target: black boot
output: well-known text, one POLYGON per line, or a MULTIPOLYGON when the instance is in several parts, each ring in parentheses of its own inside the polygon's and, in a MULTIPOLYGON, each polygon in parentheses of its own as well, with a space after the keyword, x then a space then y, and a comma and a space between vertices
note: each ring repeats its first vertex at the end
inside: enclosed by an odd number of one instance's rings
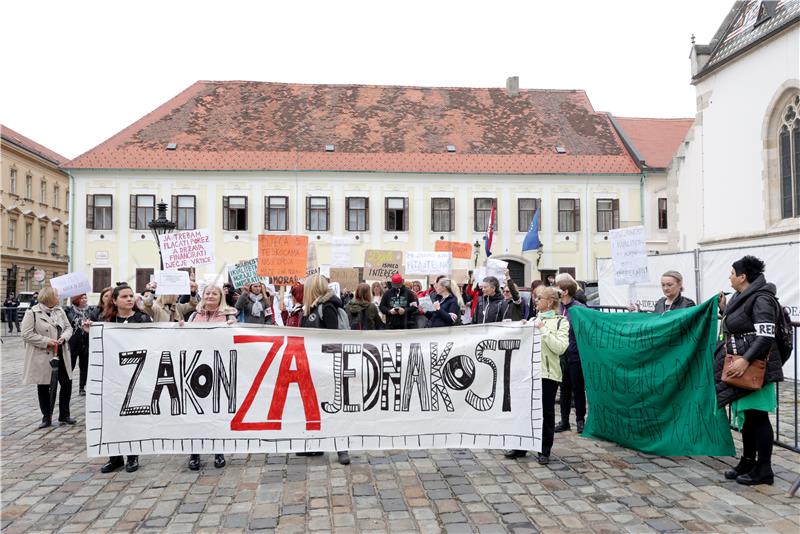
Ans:
POLYGON ((125 464, 124 460, 122 456, 113 456, 109 458, 108 462, 101 467, 101 473, 109 473, 114 471, 120 468, 125 464))
POLYGON ((740 484, 749 486, 754 485, 766 484, 771 485, 774 483, 774 474, 769 464, 756 464, 754 468, 748 473, 740 475, 736 478, 736 482, 740 484))
POLYGON ((226 465, 226 461, 224 455, 225 454, 215 454, 214 457, 214 464, 215 468, 221 468, 225 466, 226 465))
POLYGON ((348 451, 338 451, 337 454, 339 463, 342 465, 349 465, 351 462, 348 451))
POLYGON ((200 458, 199 454, 191 454, 190 457, 188 464, 188 468, 191 470, 196 471, 200 469, 200 458))
POLYGON ((513 459, 524 457, 528 454, 526 450, 505 450, 507 451, 503 451, 503 453, 506 458, 513 459))
POLYGON ((742 457, 739 463, 734 467, 728 470, 724 473, 725 478, 729 480, 736 480, 738 476, 748 473, 755 467, 755 460, 750 458, 742 457))
POLYGON ((138 455, 129 455, 127 458, 127 462, 125 468, 126 472, 131 473, 137 471, 139 467, 138 455))
POLYGON ((567 422, 561 421, 554 427, 554 431, 555 433, 559 433, 570 430, 570 424, 567 422))
POLYGON ((42 421, 38 427, 38 429, 41 429, 49 427, 53 424, 50 417, 43 417, 42 421))

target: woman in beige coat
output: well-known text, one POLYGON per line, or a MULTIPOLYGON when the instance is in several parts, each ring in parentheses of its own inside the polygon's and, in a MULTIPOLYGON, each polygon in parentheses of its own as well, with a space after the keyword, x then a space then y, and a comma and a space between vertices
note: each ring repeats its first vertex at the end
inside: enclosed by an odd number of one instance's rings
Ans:
MULTIPOLYGON (((155 322, 176 322, 183 321, 195 311, 198 302, 197 291, 198 287, 195 282, 190 282, 191 293, 191 297, 188 303, 179 303, 177 295, 161 295, 156 300, 154 292, 147 292, 142 299, 141 311, 148 315, 155 322)), ((155 291, 155 283, 153 283, 153 288, 155 291)))
POLYGON ((58 292, 50 287, 45 287, 39 293, 39 302, 27 311, 22 322, 22 336, 26 349, 23 376, 23 384, 37 386, 39 404, 43 417, 39 428, 46 428, 52 425, 52 415, 50 403, 51 359, 57 359, 59 394, 59 421, 61 425, 77 423, 75 419, 70 417, 69 406, 72 388, 72 361, 68 343, 73 331, 65 312, 58 305, 58 292))

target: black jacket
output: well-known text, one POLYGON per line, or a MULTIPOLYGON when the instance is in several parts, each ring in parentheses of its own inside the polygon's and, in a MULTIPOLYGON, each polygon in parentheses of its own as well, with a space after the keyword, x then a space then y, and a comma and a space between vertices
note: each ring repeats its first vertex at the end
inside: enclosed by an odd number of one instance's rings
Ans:
POLYGON ((480 297, 473 320, 473 324, 481 324, 497 322, 501 322, 506 318, 511 319, 509 312, 509 301, 505 300, 499 292, 490 297, 484 295, 480 297))
POLYGON ((569 336, 569 343, 567 348, 562 357, 566 358, 568 363, 580 362, 578 346, 575 335, 575 329, 571 326, 570 311, 571 307, 586 307, 586 305, 574 298, 573 298, 569 304, 565 305, 561 302, 560 307, 560 311, 561 315, 565 316, 570 323, 569 336))
POLYGON ((775 339, 776 323, 778 308, 775 298, 776 289, 773 283, 767 283, 762 274, 752 282, 745 291, 733 295, 727 305, 722 321, 722 330, 724 337, 724 342, 719 343, 715 355, 714 368, 718 405, 722 407, 752 392, 733 387, 722 382, 722 371, 726 354, 739 354, 749 362, 759 359, 768 361, 764 384, 783 381, 782 364, 775 339))
POLYGON ((654 309, 654 313, 658 313, 661 314, 673 310, 692 307, 696 305, 693 300, 681 294, 670 306, 667 311, 666 298, 667 297, 661 297, 656 303, 654 309))
POLYGON ((411 306, 411 302, 416 302, 416 298, 410 290, 403 285, 398 288, 392 287, 383 295, 379 308, 386 318, 386 329, 404 329, 408 328, 409 317, 416 313, 416 308, 411 306), (402 308, 406 311, 403 315, 397 314, 390 314, 389 310, 393 308, 402 308))
POLYGON ((338 309, 343 307, 341 300, 331 290, 327 294, 319 298, 310 306, 308 315, 303 318, 302 327, 312 328, 335 329, 339 329, 339 318, 338 309))
POLYGON ((425 326, 426 328, 439 327, 444 327, 453 326, 455 322, 450 315, 451 312, 458 317, 460 314, 460 310, 457 299, 454 295, 450 294, 444 300, 439 300, 440 306, 439 310, 424 313, 428 320, 425 326))

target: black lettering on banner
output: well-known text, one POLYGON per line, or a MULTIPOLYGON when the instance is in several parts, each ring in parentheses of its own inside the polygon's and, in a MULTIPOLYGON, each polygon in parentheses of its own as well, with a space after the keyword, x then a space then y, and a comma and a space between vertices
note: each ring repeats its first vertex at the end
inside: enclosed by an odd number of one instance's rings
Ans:
POLYGON ((142 371, 148 350, 138 350, 133 351, 123 352, 119 353, 119 358, 120 366, 131 365, 136 365, 136 367, 130 381, 120 412, 120 416, 143 415, 150 415, 150 406, 145 405, 135 406, 130 406, 130 403, 136 383, 142 371))
POLYGON ((438 343, 432 342, 430 344, 431 372, 431 410, 435 411, 439 411, 439 396, 441 396, 443 404, 445 405, 446 411, 454 411, 453 403, 442 380, 442 365, 448 357, 451 349, 454 343, 449 341, 440 355, 438 352, 438 343))
POLYGON ((504 388, 502 410, 504 412, 511 412, 511 406, 510 374, 511 370, 511 358, 513 351, 518 350, 521 345, 521 340, 516 339, 514 340, 500 340, 498 344, 499 350, 505 351, 504 366, 504 388))
POLYGON ((355 378, 356 372, 354 368, 349 368, 350 356, 355 356, 361 354, 361 345, 357 344, 344 344, 342 352, 342 399, 344 412, 356 412, 360 411, 360 405, 350 403, 350 389, 349 385, 350 379, 355 378))
POLYGON ((219 414, 220 408, 220 394, 222 389, 224 389, 228 402, 228 413, 236 413, 236 407, 237 366, 237 350, 230 350, 229 361, 229 373, 226 375, 224 364, 220 352, 215 350, 214 353, 214 373, 217 379, 213 382, 212 405, 212 411, 219 414))
POLYGON ((211 367, 207 364, 200 364, 195 369, 190 378, 190 387, 199 398, 206 398, 211 393, 213 381, 213 373, 211 367))
POLYGON ((381 357, 377 347, 371 344, 364 344, 362 347, 362 381, 363 407, 364 411, 370 410, 377 404, 379 397, 379 387, 381 376, 380 370, 381 366, 381 357))
POLYGON ((459 391, 466 389, 473 383, 475 376, 475 363, 469 356, 463 355, 457 355, 447 361, 444 367, 443 376, 443 381, 448 388, 459 391))
POLYGON ((430 411, 430 406, 429 391, 427 385, 427 378, 420 343, 411 343, 405 377, 405 382, 403 390, 402 411, 409 411, 411 397, 414 384, 417 385, 421 409, 423 411, 430 411))
POLYGON ((400 398, 401 392, 400 388, 401 372, 401 363, 402 345, 399 343, 395 343, 395 354, 393 358, 388 344, 382 344, 382 369, 381 392, 381 411, 388 411, 389 407, 389 382, 390 380, 394 387, 393 403, 394 407, 394 411, 400 411, 400 398))
POLYGON ((323 344, 321 348, 322 353, 327 354, 333 354, 334 395, 333 402, 322 402, 321 406, 324 411, 328 413, 336 413, 340 411, 342 406, 342 344, 337 344, 323 344))
POLYGON ((204 412, 197 399, 194 391, 191 386, 191 377, 194 372, 201 354, 202 350, 196 350, 188 369, 186 367, 186 350, 180 350, 180 357, 181 379, 181 389, 183 394, 182 405, 182 412, 185 416, 187 412, 187 398, 192 404, 198 414, 203 414, 204 412))
POLYGON ((468 391, 465 397, 465 401, 478 411, 487 411, 491 409, 493 405, 496 391, 497 381, 497 369, 496 365, 492 359, 483 356, 484 349, 496 350, 497 344, 497 340, 483 340, 477 346, 475 350, 476 359, 481 363, 485 364, 491 368, 493 373, 493 378, 491 392, 488 397, 480 397, 471 390, 468 391))
POLYGON ((154 415, 160 415, 160 397, 164 387, 166 386, 171 402, 170 412, 172 416, 181 414, 181 406, 180 397, 175 379, 175 373, 170 351, 162 351, 158 369, 156 382, 151 401, 151 413, 154 415))

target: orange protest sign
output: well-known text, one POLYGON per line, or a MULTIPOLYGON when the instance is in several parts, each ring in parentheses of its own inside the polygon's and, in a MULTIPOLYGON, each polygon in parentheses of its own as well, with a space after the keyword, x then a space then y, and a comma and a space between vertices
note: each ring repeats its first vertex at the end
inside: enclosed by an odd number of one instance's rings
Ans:
POLYGON ((452 252, 453 258, 471 259, 473 252, 473 245, 468 243, 438 240, 435 243, 435 251, 440 252, 452 252))
POLYGON ((258 265, 257 272, 258 276, 302 278, 306 277, 308 248, 308 236, 276 235, 259 235, 258 252, 258 265))

